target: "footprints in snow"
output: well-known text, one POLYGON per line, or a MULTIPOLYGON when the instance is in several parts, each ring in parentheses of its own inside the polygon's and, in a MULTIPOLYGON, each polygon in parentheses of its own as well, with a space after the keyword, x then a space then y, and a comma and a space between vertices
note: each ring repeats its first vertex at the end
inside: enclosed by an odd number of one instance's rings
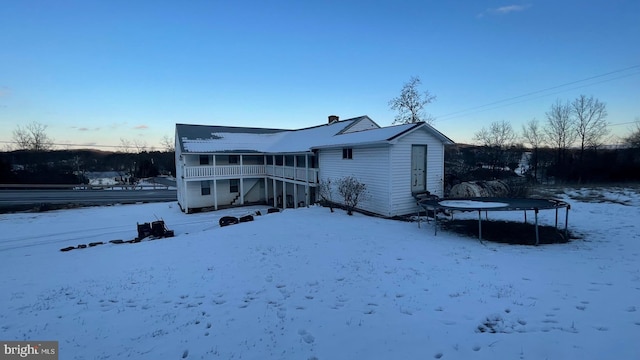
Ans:
POLYGON ((305 343, 310 344, 314 343, 315 339, 315 337, 304 329, 302 329, 298 331, 298 333, 301 337, 301 338, 305 343))

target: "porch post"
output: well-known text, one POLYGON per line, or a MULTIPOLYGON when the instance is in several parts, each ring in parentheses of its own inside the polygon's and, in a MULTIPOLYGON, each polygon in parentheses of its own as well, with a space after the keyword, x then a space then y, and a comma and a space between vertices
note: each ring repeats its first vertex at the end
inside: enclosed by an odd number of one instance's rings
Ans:
MULTIPOLYGON (((268 205, 268 178, 265 174, 265 176, 263 180, 264 181, 265 193, 265 201, 268 205)), ((263 155, 263 163, 265 167, 265 172, 266 174, 267 168, 267 155, 263 155)))
POLYGON ((244 206, 244 180, 243 161, 243 156, 241 153, 239 161, 240 167, 240 179, 239 183, 240 199, 240 204, 244 206))
POLYGON ((305 204, 308 208, 310 206, 309 179, 309 155, 305 153, 305 204))
POLYGON ((283 196, 282 194, 283 200, 283 210, 286 209, 287 205, 286 196, 286 183, 283 179, 282 183, 283 191, 283 196))
MULTIPOLYGON (((295 182, 293 183, 294 209, 298 207, 298 196, 297 198, 298 192, 297 185, 295 182)), ((298 156, 296 155, 294 155, 294 162, 293 177, 294 181, 296 180, 297 170, 297 160, 298 156)))
POLYGON ((273 179, 272 177, 273 193, 273 207, 276 208, 277 206, 277 186, 275 176, 273 179))
POLYGON ((218 210, 217 192, 217 181, 215 177, 214 176, 213 183, 213 189, 214 205, 214 209, 217 210, 218 210))
POLYGON ((214 210, 218 210, 217 190, 217 184, 216 165, 216 156, 214 153, 212 156, 212 164, 214 168, 213 175, 213 185, 214 205, 214 210))

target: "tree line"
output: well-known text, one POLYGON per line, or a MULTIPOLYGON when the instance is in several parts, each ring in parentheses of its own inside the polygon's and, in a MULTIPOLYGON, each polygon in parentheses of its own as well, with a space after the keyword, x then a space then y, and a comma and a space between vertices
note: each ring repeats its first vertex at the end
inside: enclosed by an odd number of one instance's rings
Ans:
POLYGON ((136 152, 113 152, 83 149, 85 150, 52 150, 48 151, 18 150, 0 152, 0 184, 79 184, 89 182, 86 176, 87 172, 97 172, 112 171, 118 173, 118 177, 129 178, 143 178, 166 174, 175 175, 175 156, 173 152, 150 151, 136 152))
MULTIPOLYGON (((512 176, 517 168, 526 165, 525 175, 531 180, 541 182, 627 181, 640 179, 640 120, 636 121, 635 127, 623 141, 623 145, 616 148, 606 147, 610 132, 606 104, 593 96, 580 95, 571 101, 556 100, 546 112, 544 120, 531 119, 523 125, 518 133, 508 121, 496 121, 474 133, 472 145, 458 145, 450 147, 445 154, 447 161, 445 168, 450 178, 463 178, 467 180, 481 180, 512 176)), ((412 77, 404 85, 399 95, 389 102, 390 109, 398 111, 394 122, 402 124, 421 122, 433 123, 435 118, 425 112, 425 107, 437 98, 428 91, 420 91, 421 80, 417 77, 412 77)))

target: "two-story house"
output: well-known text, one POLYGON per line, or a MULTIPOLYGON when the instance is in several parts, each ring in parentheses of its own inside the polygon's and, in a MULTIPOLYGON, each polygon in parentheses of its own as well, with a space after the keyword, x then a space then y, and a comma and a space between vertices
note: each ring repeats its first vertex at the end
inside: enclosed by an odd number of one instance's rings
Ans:
MULTIPOLYGON (((367 116, 341 120, 331 115, 328 122, 322 125, 297 130, 176 124, 176 169, 179 206, 187 213, 205 208, 215 209, 252 204, 267 204, 275 207, 294 208, 315 203, 317 199, 317 188, 320 182, 327 179, 336 180, 345 176, 353 176, 366 185, 368 195, 357 208, 388 217, 416 212, 416 204, 413 194, 427 191, 442 197, 444 172, 444 146, 453 142, 427 123, 419 123, 381 127, 367 116)), ((332 198, 336 203, 342 201, 336 192, 332 198)))

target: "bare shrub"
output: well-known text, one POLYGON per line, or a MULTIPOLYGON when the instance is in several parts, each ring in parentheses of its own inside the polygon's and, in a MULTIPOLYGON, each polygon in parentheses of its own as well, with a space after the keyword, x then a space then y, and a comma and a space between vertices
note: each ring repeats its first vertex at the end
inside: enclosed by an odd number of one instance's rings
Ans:
POLYGON ((349 176, 342 178, 338 180, 338 193, 342 196, 348 215, 352 215, 354 210, 357 206, 367 195, 366 185, 358 181, 355 177, 349 176))
POLYGON ((320 198, 322 205, 331 207, 329 211, 334 212, 333 202, 332 197, 332 182, 330 178, 319 181, 318 190, 318 194, 320 198))

